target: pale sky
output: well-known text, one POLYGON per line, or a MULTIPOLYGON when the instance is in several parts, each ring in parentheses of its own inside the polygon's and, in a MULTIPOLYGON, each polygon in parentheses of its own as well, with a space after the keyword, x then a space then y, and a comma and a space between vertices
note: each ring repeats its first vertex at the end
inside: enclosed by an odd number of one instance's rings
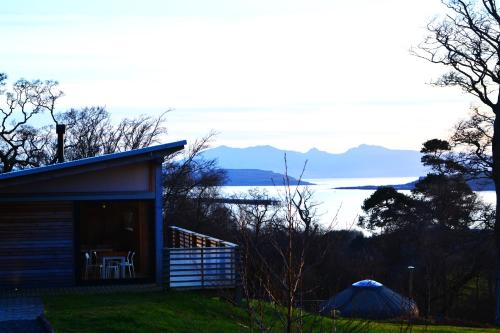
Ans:
POLYGON ((409 50, 423 39, 426 23, 443 9, 439 0, 360 0, 356 1, 324 0, 174 0, 111 1, 18 0, 2 2, 0 13, 0 72, 6 72, 11 82, 19 78, 58 80, 65 95, 60 101, 59 110, 82 106, 105 105, 115 119, 142 114, 156 115, 167 109, 176 109, 168 115, 169 136, 164 141, 193 140, 212 131, 220 132, 214 144, 241 147, 269 144, 284 149, 305 151, 313 147, 330 152, 340 152, 361 144, 381 145, 390 148, 419 150, 423 141, 436 137, 446 137, 454 123, 466 116, 473 99, 459 90, 433 87, 427 84, 445 70, 411 55, 409 50))

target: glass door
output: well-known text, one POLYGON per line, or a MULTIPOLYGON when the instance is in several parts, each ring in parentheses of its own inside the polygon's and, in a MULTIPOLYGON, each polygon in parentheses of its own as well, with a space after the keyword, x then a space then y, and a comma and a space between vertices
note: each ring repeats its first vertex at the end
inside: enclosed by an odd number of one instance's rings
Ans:
POLYGON ((76 251, 78 263, 78 280, 84 283, 131 281, 136 280, 153 279, 154 264, 153 209, 153 203, 149 201, 92 201, 90 202, 79 202, 77 231, 76 251))

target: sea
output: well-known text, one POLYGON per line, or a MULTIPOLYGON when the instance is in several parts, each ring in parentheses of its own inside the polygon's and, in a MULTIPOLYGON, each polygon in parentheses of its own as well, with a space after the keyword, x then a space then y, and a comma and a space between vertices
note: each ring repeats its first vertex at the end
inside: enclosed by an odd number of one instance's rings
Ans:
MULTIPOLYGON (((375 190, 341 189, 334 189, 337 187, 347 187, 369 185, 376 185, 374 186, 404 184, 418 179, 420 177, 416 176, 414 177, 392 177, 370 178, 335 178, 303 179, 306 181, 315 184, 307 186, 313 193, 312 200, 316 205, 316 218, 321 225, 326 228, 354 230, 366 231, 357 227, 357 222, 362 211, 361 207, 364 200, 372 194, 375 190)), ((284 190, 283 186, 275 185, 277 186, 226 186, 222 187, 222 192, 225 196, 246 194, 249 190, 254 189, 267 192, 270 197, 278 199, 283 196, 284 190)), ((495 191, 481 191, 476 193, 485 201, 494 204, 495 202, 495 191)), ((402 190, 399 192, 410 194, 409 190, 402 190)))

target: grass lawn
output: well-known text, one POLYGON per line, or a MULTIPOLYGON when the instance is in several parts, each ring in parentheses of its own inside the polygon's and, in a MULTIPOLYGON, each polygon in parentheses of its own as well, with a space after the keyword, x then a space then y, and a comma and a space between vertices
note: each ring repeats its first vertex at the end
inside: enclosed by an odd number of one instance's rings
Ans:
MULTIPOLYGON (((118 293, 110 294, 49 296, 44 297, 46 315, 56 332, 174 332, 199 332, 206 333, 215 332, 219 333, 232 332, 250 332, 248 315, 244 309, 238 308, 209 294, 197 292, 175 291, 167 292, 118 293)), ((367 323, 348 321, 339 321, 337 333, 351 331, 360 332, 405 332, 399 325, 387 323, 367 323), (355 330, 346 330, 341 328, 357 327, 355 330)), ((496 332, 500 333, 500 329, 468 328, 444 326, 413 326, 411 332, 457 333, 474 332, 496 332)), ((323 322, 324 332, 331 332, 332 322, 325 318, 323 322)))
POLYGON ((426 326, 416 325, 410 328, 411 330, 404 325, 403 326, 395 324, 383 323, 369 323, 370 327, 368 332, 380 333, 387 332, 393 333, 400 332, 407 332, 418 333, 422 332, 443 333, 456 333, 479 332, 500 332, 500 329, 492 328, 475 328, 467 327, 445 326, 426 326))
POLYGON ((247 317, 244 311, 214 297, 194 292, 171 292, 120 293, 108 294, 51 296, 44 298, 46 316, 56 332, 180 332, 237 332, 244 331, 240 323, 246 323, 247 317))

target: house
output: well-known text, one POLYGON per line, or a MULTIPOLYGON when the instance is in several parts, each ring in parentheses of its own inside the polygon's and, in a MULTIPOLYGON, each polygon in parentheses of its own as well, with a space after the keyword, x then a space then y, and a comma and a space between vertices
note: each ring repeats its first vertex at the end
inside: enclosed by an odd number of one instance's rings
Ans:
POLYGON ((151 282, 162 283, 164 243, 162 208, 162 171, 161 164, 166 156, 183 149, 187 141, 179 141, 162 145, 50 165, 31 169, 0 174, 0 287, 5 288, 40 286, 72 286, 97 283, 119 283, 124 281, 151 282))

